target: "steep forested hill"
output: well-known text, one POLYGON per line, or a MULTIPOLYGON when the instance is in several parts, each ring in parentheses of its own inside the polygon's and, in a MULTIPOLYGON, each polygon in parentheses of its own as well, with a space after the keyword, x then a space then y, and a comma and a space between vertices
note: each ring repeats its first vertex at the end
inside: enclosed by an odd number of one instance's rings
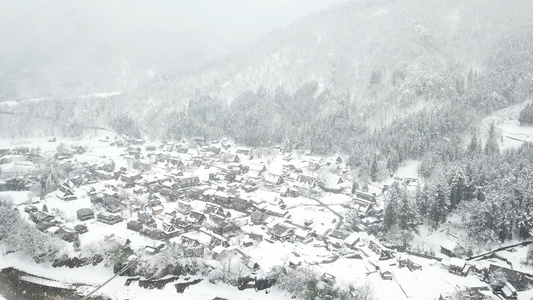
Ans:
MULTIPOLYGON (((273 31, 238 51, 211 61, 200 68, 176 75, 170 61, 163 76, 144 81, 133 75, 139 67, 121 71, 112 67, 118 63, 117 56, 104 57, 101 46, 88 47, 82 40, 69 45, 66 55, 59 55, 51 48, 50 57, 35 59, 19 59, 22 67, 4 68, 3 92, 13 89, 27 91, 29 96, 42 85, 40 73, 47 75, 46 87, 60 85, 51 105, 46 106, 46 116, 61 116, 61 120, 108 127, 125 118, 134 118, 144 136, 177 138, 184 135, 233 136, 240 142, 256 145, 291 141, 320 152, 337 150, 353 151, 355 141, 373 144, 383 153, 393 146, 400 157, 419 156, 427 150, 429 141, 438 142, 437 136, 469 129, 469 122, 490 111, 530 97, 532 83, 530 35, 532 26, 533 5, 525 0, 515 0, 512 5, 495 0, 443 1, 353 0, 312 15, 286 28, 273 31), (46 68, 48 62, 64 61, 88 63, 87 70, 93 70, 92 62, 105 59, 95 73, 83 73, 73 76, 68 70, 55 72, 46 68), (78 95, 117 87, 123 88, 123 94, 104 99, 70 96, 65 103, 64 82, 80 87, 78 95), (391 142, 384 136, 395 136, 391 142), (116 85, 117 79, 126 85, 116 85)), ((2 108, 19 115, 31 115, 43 103, 26 102, 2 108)), ((155 54, 149 58, 131 57, 146 73, 151 64, 161 66, 168 55, 155 54)), ((23 135, 32 135, 34 122, 18 122, 24 129, 17 129, 23 135)), ((70 24, 67 17, 65 27, 100 31, 78 24, 70 24)), ((138 43, 128 44, 130 53, 137 53, 138 43)), ((5 124, 14 124, 12 115, 0 120, 5 124)), ((18 136, 9 129, 4 129, 3 136, 18 136)), ((109 44, 110 50, 116 49, 116 44, 109 44)), ((69 134, 69 129, 62 128, 63 134, 69 134)))

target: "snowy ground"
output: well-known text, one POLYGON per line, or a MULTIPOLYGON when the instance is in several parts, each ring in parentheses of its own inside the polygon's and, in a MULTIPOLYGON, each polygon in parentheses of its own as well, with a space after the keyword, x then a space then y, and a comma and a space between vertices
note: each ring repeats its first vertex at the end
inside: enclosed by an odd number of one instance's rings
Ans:
MULTIPOLYGON (((462 277, 450 274, 445 266, 432 260, 410 257, 415 262, 422 266, 422 270, 411 272, 407 268, 400 269, 395 259, 387 261, 392 271, 393 280, 383 280, 375 267, 378 257, 368 250, 368 241, 373 238, 364 235, 358 246, 361 250, 348 250, 352 252, 364 251, 369 256, 363 255, 362 259, 346 258, 343 254, 345 249, 326 248, 324 241, 314 239, 312 243, 262 241, 240 249, 259 264, 264 272, 277 265, 286 265, 291 260, 296 259, 313 268, 317 274, 330 273, 336 277, 338 286, 346 287, 351 284, 356 285, 366 282, 373 287, 377 299, 437 299, 440 292, 452 292, 458 287, 486 285, 473 275, 462 277)), ((121 243, 128 239, 137 250, 147 245, 155 246, 154 241, 126 228, 126 221, 111 226, 90 220, 85 222, 77 221, 76 210, 83 207, 95 208, 85 194, 77 188, 78 200, 67 202, 61 200, 52 192, 36 207, 40 209, 45 202, 49 211, 57 213, 71 228, 77 224, 86 224, 90 231, 80 236, 82 248, 86 246, 100 247, 113 238, 121 243)), ((87 285, 84 291, 89 292, 113 276, 111 269, 102 265, 81 267, 77 269, 53 268, 48 264, 34 264, 29 260, 14 254, 0 254, 0 268, 13 267, 34 275, 56 280, 53 284, 70 285, 81 283, 87 285)), ((272 205, 282 198, 291 217, 290 221, 299 226, 307 220, 313 219, 312 229, 325 228, 333 229, 339 221, 339 217, 317 201, 306 197, 281 197, 277 188, 263 188, 251 193, 243 193, 243 195, 257 198, 272 205)), ((123 166, 131 169, 129 161, 120 156, 125 149, 113 147, 94 138, 89 140, 48 142, 44 139, 36 139, 20 143, 6 143, 11 147, 23 146, 39 147, 45 152, 53 153, 59 143, 86 145, 90 151, 74 158, 79 162, 97 163, 112 158, 118 167, 123 166)), ((283 292, 272 288, 268 294, 251 290, 239 291, 234 287, 222 284, 214 285, 205 280, 187 289, 181 297, 185 299, 211 299, 217 296, 230 299, 291 299, 283 292)), ((452 217, 439 230, 433 231, 426 225, 421 226, 420 234, 414 237, 413 244, 422 251, 432 250, 439 257, 439 245, 448 238, 464 245, 464 238, 458 217, 452 217)), ((149 290, 141 288, 135 283, 124 287, 125 278, 118 277, 98 292, 116 299, 147 299, 151 297, 162 299, 175 298, 177 293, 173 285, 169 284, 162 290, 149 290)), ((337 213, 343 214, 347 209, 342 205, 350 202, 352 197, 340 194, 323 193, 319 200, 337 213)), ((281 172, 286 161, 277 156, 257 158, 246 163, 264 162, 272 173, 281 172)), ((501 255, 509 259, 515 268, 530 272, 531 268, 519 264, 528 248, 523 247, 514 252, 502 251, 501 255)), ((22 215, 27 218, 23 209, 28 199, 28 192, 0 192, 0 196, 10 196, 22 215)), ((394 176, 417 178, 418 161, 406 161, 394 176)), ((249 223, 241 228, 246 232, 263 233, 267 239, 266 227, 253 225, 249 223)), ((199 168, 196 173, 205 181, 212 169, 199 168)), ((176 203, 163 201, 164 210, 170 212, 176 210, 176 203)), ((164 175, 166 168, 153 166, 150 175, 164 175)), ((199 211, 205 207, 205 202, 194 200, 190 205, 199 211)), ((290 160, 292 165, 302 165, 313 157, 290 160)), ((381 187, 377 184, 369 186, 370 192, 381 194, 381 187)), ((121 214, 125 219, 134 218, 136 213, 126 210, 121 214)), ((233 219, 241 217, 242 213, 230 210, 233 219)), ((94 186, 101 190, 106 182, 101 181, 94 186)), ((391 184, 394 179, 390 178, 380 184, 391 184)), ((162 221, 156 218, 159 228, 162 221)))
POLYGON ((501 149, 516 148, 522 145, 524 141, 533 142, 533 126, 520 126, 518 119, 520 112, 530 101, 527 101, 522 103, 511 106, 501 110, 496 111, 488 117, 484 118, 480 130, 482 139, 486 141, 486 136, 489 126, 493 121, 501 136, 500 145, 501 149))
MULTIPOLYGON (((98 295, 104 295, 116 299, 144 300, 149 298, 160 299, 168 299, 181 298, 195 300, 210 300, 217 296, 229 299, 271 300, 276 299, 291 299, 284 292, 276 289, 270 289, 268 294, 263 291, 257 293, 253 290, 249 290, 239 291, 234 287, 224 284, 211 284, 205 279, 197 285, 192 285, 182 294, 178 294, 172 284, 168 284, 163 290, 140 288, 137 283, 133 283, 129 286, 125 286, 126 277, 117 277, 95 294, 98 295)), ((113 276, 112 270, 101 265, 70 269, 68 268, 54 268, 48 264, 34 264, 26 259, 13 254, 4 255, 0 254, 0 269, 8 267, 14 267, 22 271, 41 277, 49 278, 50 280, 29 276, 25 280, 51 286, 62 287, 66 288, 78 284, 85 285, 80 288, 80 292, 90 292, 113 276)), ((183 282, 183 280, 179 280, 174 283, 183 282)), ((0 300, 3 299, 0 295, 0 300)))

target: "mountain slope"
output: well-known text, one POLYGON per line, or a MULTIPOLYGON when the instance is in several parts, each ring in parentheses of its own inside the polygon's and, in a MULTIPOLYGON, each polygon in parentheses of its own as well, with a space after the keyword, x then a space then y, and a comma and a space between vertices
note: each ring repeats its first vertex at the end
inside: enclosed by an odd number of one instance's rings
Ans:
MULTIPOLYGON (((312 15, 286 28, 274 31, 260 38, 245 48, 204 64, 201 68, 182 72, 174 62, 180 54, 161 52, 145 54, 142 41, 129 42, 126 36, 111 42, 106 34, 99 43, 98 38, 105 26, 89 29, 82 23, 70 24, 68 5, 54 17, 65 30, 74 30, 70 40, 50 34, 50 28, 43 28, 43 38, 59 40, 44 45, 67 44, 66 51, 56 52, 58 46, 51 47, 45 56, 32 57, 32 53, 21 53, 20 60, 6 62, 14 67, 0 69, 1 91, 5 94, 26 94, 31 97, 37 90, 41 98, 51 89, 61 96, 78 89, 77 95, 108 91, 127 91, 106 100, 76 99, 69 94, 70 120, 107 127, 114 118, 125 114, 140 122, 145 135, 166 137, 171 126, 205 127, 204 121, 209 120, 218 133, 226 133, 222 121, 236 98, 243 102, 250 97, 269 102, 259 107, 272 108, 316 109, 312 116, 316 118, 334 118, 340 110, 356 110, 359 125, 379 129, 416 111, 428 110, 446 105, 468 88, 475 88, 472 78, 495 71, 502 74, 510 63, 524 66, 513 71, 516 75, 505 76, 512 78, 528 72, 529 49, 515 62, 513 40, 527 40, 533 29, 533 4, 526 0, 514 0, 511 6, 497 0, 445 1, 356 0, 342 3, 312 15), (192 105, 193 109, 205 108, 211 111, 183 126, 183 115, 191 113, 191 101, 199 99, 205 102, 192 105), (323 102, 315 105, 274 103, 272 98, 282 95, 279 101, 323 102), (88 40, 77 39, 76 31, 90 31, 94 39, 88 40), (500 66, 494 64, 495 57, 505 62, 500 66), (501 58, 504 53, 510 48, 510 56, 501 58), (304 92, 293 97, 301 88, 304 92), (96 92, 94 87, 104 87, 96 92)), ((495 96, 487 97, 487 107, 501 107, 498 85, 507 79, 492 75, 493 84, 482 84, 478 89, 489 95, 494 87, 495 96)), ((209 52, 218 44, 205 38, 205 42, 191 48, 209 52)), ((23 115, 32 110, 32 103, 10 108, 8 111, 23 115)), ((166 32, 161 32, 161 39, 153 39, 164 49, 166 32)), ((151 29, 143 29, 137 37, 155 35, 151 29)), ((277 122, 287 117, 280 112, 270 116, 277 122)), ((54 102, 53 108, 60 109, 60 102, 54 102)), ((16 48, 5 47, 0 50, 5 52, 16 48)), ((51 111, 50 115, 57 116, 63 113, 51 111)), ((229 118, 238 119, 243 117, 236 115, 229 118)), ((518 45, 527 50, 527 44, 518 45)), ((32 134, 29 127, 24 133, 32 134)), ((345 121, 352 122, 355 115, 345 121)))
POLYGON ((213 61, 196 74, 167 83, 176 98, 187 98, 195 88, 203 89, 218 98, 230 101, 245 90, 255 90, 261 86, 270 91, 281 86, 293 92, 304 83, 310 81, 318 81, 322 88, 329 87, 350 91, 355 98, 367 98, 373 71, 381 77, 381 94, 388 92, 392 74, 403 73, 407 80, 422 81, 418 83, 408 82, 401 92, 415 88, 412 84, 443 84, 451 76, 465 76, 470 68, 482 72, 487 59, 494 49, 509 36, 531 32, 533 7, 528 1, 513 1, 513 5, 506 5, 498 1, 408 1, 386 1, 352 1, 338 5, 304 19, 285 30, 275 31, 263 37, 248 47, 223 58, 213 61))
POLYGON ((228 52, 229 46, 217 38, 198 31, 182 30, 176 27, 152 24, 153 11, 138 12, 139 8, 126 1, 110 3, 106 1, 39 1, 29 0, 23 7, 34 8, 25 10, 17 18, 8 16, 0 21, 2 28, 0 34, 0 101, 25 98, 62 97, 95 93, 106 91, 130 91, 142 88, 157 81, 161 74, 170 73, 179 73, 194 67, 199 63, 228 52))

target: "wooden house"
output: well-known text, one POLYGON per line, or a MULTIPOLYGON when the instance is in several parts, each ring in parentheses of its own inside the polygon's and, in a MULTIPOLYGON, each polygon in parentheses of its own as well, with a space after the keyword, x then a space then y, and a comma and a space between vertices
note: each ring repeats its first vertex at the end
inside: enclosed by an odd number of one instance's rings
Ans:
POLYGON ((317 181, 317 178, 313 176, 301 174, 299 174, 296 178, 294 185, 300 188, 305 189, 310 189, 314 187, 317 181))
POLYGON ((373 204, 372 202, 363 199, 357 198, 353 198, 351 204, 350 202, 350 207, 356 211, 359 217, 363 218, 368 216, 373 204))
POLYGON ((141 234, 155 240, 163 240, 167 237, 166 236, 162 230, 156 228, 148 227, 144 227, 138 232, 141 234))
POLYGON ((230 203, 230 204, 233 208, 237 210, 246 211, 251 207, 250 202, 246 199, 239 197, 235 197, 230 203))
POLYGON ((452 257, 449 261, 449 265, 448 267, 449 273, 455 274, 461 276, 465 276, 468 274, 470 267, 465 260, 463 260, 458 258, 452 257))
POLYGON ((291 238, 294 233, 295 229, 295 228, 284 223, 277 223, 271 228, 269 232, 273 238, 281 241, 285 241, 291 238))
POLYGON ((209 213, 208 218, 208 220, 216 225, 217 225, 225 221, 225 217, 221 216, 217 214, 211 213, 209 213))
POLYGON ((200 181, 199 177, 197 176, 184 176, 182 177, 178 177, 176 180, 177 183, 179 188, 186 188, 193 187, 199 185, 200 181))
POLYGON ((295 241, 298 241, 306 244, 312 240, 312 232, 308 231, 310 230, 305 230, 301 228, 296 228, 294 233, 294 237, 295 241))
POLYGON ((444 242, 440 244, 441 253, 450 257, 454 257, 457 256, 458 253, 461 252, 462 248, 459 244, 454 241, 448 239, 444 242))
POLYGON ((328 238, 328 240, 334 247, 339 248, 343 246, 345 240, 349 235, 348 233, 338 230, 332 230, 329 235, 328 238))
POLYGON ((76 200, 77 198, 77 197, 71 189, 67 189, 62 193, 60 195, 60 199, 64 200, 65 201, 69 201, 76 200))
POLYGON ((251 222, 256 225, 260 225, 264 223, 267 218, 269 217, 268 214, 258 211, 254 211, 250 216, 251 222))
POLYGON ((251 164, 249 168, 247 174, 248 177, 253 178, 260 178, 264 171, 265 172, 267 170, 266 166, 263 164, 251 164))
POLYGON ((55 218, 53 216, 41 211, 35 211, 37 212, 30 213, 30 219, 35 223, 39 223, 44 222, 51 221, 55 218))
POLYGON ((193 210, 192 209, 186 219, 189 222, 193 224, 201 224, 205 221, 206 217, 203 213, 193 210))
POLYGON ((268 172, 267 172, 263 174, 263 178, 265 182, 275 185, 278 185, 283 183, 283 177, 282 179, 281 175, 275 174, 268 172))
POLYGON ((221 161, 225 163, 240 163, 241 161, 240 157, 238 155, 229 153, 225 153, 221 155, 220 160, 221 161))
POLYGON ((356 248, 356 244, 360 241, 360 234, 356 232, 352 233, 347 237, 344 240, 344 244, 349 248, 354 249, 356 248))
POLYGON ((233 223, 231 222, 225 221, 221 221, 214 229, 214 230, 217 234, 224 235, 229 234, 233 234, 239 230, 241 229, 233 223))
POLYGON ((139 221, 132 220, 127 223, 127 229, 137 232, 139 232, 143 227, 142 223, 139 221))
POLYGON ((80 224, 76 225, 75 224, 74 229, 79 234, 83 234, 88 232, 88 230, 87 226, 80 224))
POLYGON ((192 228, 192 223, 191 223, 187 221, 182 219, 177 219, 175 223, 176 227, 177 228, 184 232, 187 232, 191 230, 192 228))
POLYGON ((154 218, 153 217, 151 213, 145 212, 139 212, 137 218, 139 222, 145 225, 153 227, 157 226, 154 218))
POLYGON ((75 188, 75 184, 70 180, 68 178, 61 184, 60 184, 58 188, 59 190, 60 191, 64 193, 75 188))
POLYGON ((354 192, 355 197, 374 203, 376 202, 376 197, 375 193, 370 193, 359 190, 356 189, 354 192))
POLYGON ((233 196, 225 192, 221 191, 216 191, 212 196, 211 198, 213 202, 219 203, 224 205, 228 205, 233 197, 233 196))
POLYGON ((226 217, 226 213, 222 207, 218 205, 210 203, 206 203, 206 206, 204 210, 204 213, 208 214, 213 213, 211 214, 216 214, 223 217, 226 217))
POLYGON ((400 259, 398 260, 399 268, 407 267, 411 272, 418 270, 422 270, 422 266, 421 265, 416 263, 409 259, 400 259))
POLYGON ((530 274, 522 272, 508 268, 492 264, 488 268, 487 276, 487 280, 489 275, 497 271, 503 272, 507 280, 517 291, 523 291, 527 290, 529 286, 533 284, 533 276, 530 274))
POLYGON ((266 204, 263 209, 266 214, 277 217, 285 217, 288 215, 288 211, 285 210, 280 207, 266 204))
POLYGON ((56 236, 59 238, 68 242, 74 242, 78 236, 78 232, 75 230, 71 228, 65 227, 61 227, 55 232, 55 236, 56 236))
POLYGON ((94 217, 94 212, 89 208, 82 208, 78 210, 77 209, 76 215, 77 213, 77 218, 82 221, 84 221, 95 218, 94 217))
POLYGON ((179 212, 186 215, 192 210, 192 208, 189 202, 185 202, 185 201, 178 200, 178 209, 177 207, 178 212, 179 212))
POLYGON ((116 224, 122 221, 122 218, 119 216, 111 214, 104 212, 102 212, 97 215, 97 221, 101 222, 105 224, 112 225, 116 224))
POLYGON ((256 234, 252 232, 252 233, 249 234, 250 239, 260 242, 263 241, 263 235, 261 234, 256 234))

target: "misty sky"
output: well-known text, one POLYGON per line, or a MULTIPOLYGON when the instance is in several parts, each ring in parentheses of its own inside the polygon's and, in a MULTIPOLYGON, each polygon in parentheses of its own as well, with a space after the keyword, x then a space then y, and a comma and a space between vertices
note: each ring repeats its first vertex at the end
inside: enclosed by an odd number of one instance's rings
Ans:
MULTIPOLYGON (((83 0, 79 1, 67 0, 50 0, 46 1, 28 0, 0 0, 0 25, 3 25, 0 31, 16 31, 16 25, 22 21, 49 15, 54 16, 54 11, 64 10, 81 18, 89 18, 96 23, 102 18, 107 18, 113 21, 107 24, 109 31, 117 31, 129 30, 141 27, 151 29, 171 28, 176 31, 193 31, 215 36, 219 39, 232 45, 242 44, 277 27, 283 27, 305 16, 344 0, 111 0, 83 0)), ((48 21, 58 21, 51 17, 48 21)))
POLYGON ((0 99, 32 97, 47 95, 62 95, 79 94, 104 90, 129 90, 151 81, 156 75, 188 72, 211 60, 230 53, 252 42, 256 38, 276 28, 285 27, 312 13, 317 12, 343 0, 263 0, 259 1, 231 0, 0 0, 0 99))

